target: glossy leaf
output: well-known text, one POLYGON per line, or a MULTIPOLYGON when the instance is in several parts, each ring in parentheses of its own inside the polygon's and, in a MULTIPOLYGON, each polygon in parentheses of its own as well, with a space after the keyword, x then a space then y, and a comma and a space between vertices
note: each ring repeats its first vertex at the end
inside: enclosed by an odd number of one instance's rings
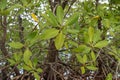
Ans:
POLYGON ((63 32, 62 34, 62 30, 57 36, 55 39, 55 45, 58 50, 61 49, 64 43, 64 37, 65 39, 63 32))

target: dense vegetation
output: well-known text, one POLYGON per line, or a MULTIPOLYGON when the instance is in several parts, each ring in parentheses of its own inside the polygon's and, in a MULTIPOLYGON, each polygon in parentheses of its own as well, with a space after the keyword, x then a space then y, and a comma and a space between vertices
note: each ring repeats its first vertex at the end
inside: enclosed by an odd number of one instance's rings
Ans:
POLYGON ((120 16, 120 0, 111 0, 107 1, 103 0, 82 0, 84 1, 78 0, 0 0, 0 80, 120 80, 119 76, 120 74, 120 16))

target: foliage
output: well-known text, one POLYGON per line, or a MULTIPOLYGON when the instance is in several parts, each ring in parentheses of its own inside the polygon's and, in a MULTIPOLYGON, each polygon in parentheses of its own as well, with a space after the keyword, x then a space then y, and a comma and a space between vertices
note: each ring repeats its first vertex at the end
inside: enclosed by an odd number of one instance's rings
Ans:
POLYGON ((119 80, 120 64, 120 49, 119 51, 120 45, 119 38, 120 32, 120 22, 119 24, 120 16, 120 1, 110 0, 105 4, 104 1, 90 0, 83 0, 85 1, 76 0, 75 2, 71 0, 67 1, 65 0, 60 0, 62 3, 56 4, 56 0, 53 3, 47 0, 7 0, 1 0, 0 3, 0 61, 0 78, 3 80, 35 80, 39 80, 43 79, 48 80, 62 80, 66 78, 69 80, 77 79, 102 80, 119 80), (67 5, 66 3, 65 8, 63 4, 66 1, 67 5))

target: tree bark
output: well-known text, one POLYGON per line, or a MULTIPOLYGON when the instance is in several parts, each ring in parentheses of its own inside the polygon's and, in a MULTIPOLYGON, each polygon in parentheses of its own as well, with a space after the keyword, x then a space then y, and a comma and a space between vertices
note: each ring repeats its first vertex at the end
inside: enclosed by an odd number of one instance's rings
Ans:
MULTIPOLYGON (((58 67, 56 63, 59 61, 58 57, 59 57, 58 51, 55 46, 54 39, 50 39, 48 51, 47 60, 49 65, 48 66, 44 73, 45 74, 44 77, 45 80, 62 80, 64 79, 60 78, 60 75, 57 75, 53 69, 52 70, 51 66, 54 66, 56 71, 58 71, 59 65, 58 67), (51 64, 55 63, 54 65, 51 64)), ((67 5, 69 0, 63 0, 65 1, 60 0, 56 0, 52 1, 54 0, 49 0, 50 7, 53 13, 56 15, 56 9, 58 5, 61 5, 63 9, 64 9, 66 5, 67 5)), ((74 0, 70 3, 73 3, 77 0, 74 0)))

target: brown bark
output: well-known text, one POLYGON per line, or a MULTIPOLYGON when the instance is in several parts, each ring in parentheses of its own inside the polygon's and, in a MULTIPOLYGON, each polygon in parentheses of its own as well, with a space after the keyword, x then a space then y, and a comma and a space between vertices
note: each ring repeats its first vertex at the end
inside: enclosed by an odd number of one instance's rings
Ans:
MULTIPOLYGON (((63 80, 63 76, 62 78, 61 75, 56 73, 52 68, 51 66, 53 66, 56 71, 59 72, 60 68, 59 70, 60 66, 56 64, 56 63, 61 60, 58 59, 59 53, 58 55, 58 51, 55 46, 54 39, 50 39, 49 45, 47 58, 49 66, 48 64, 47 68, 44 73, 44 79, 47 80, 63 80)), ((53 0, 49 0, 49 3, 52 11, 56 16, 56 9, 58 5, 61 5, 63 8, 64 9, 66 5, 67 5, 69 0, 64 0, 63 2, 60 0, 54 0, 54 3, 53 0)), ((70 7, 75 1, 77 0, 72 0, 70 7)))
MULTIPOLYGON (((53 63, 57 61, 58 57, 58 51, 55 46, 54 39, 51 39, 49 44, 48 53, 47 57, 48 63, 53 63)), ((53 70, 51 69, 51 65, 48 65, 48 66, 45 72, 43 73, 45 74, 44 77, 45 80, 57 80, 57 77, 53 70)), ((55 10, 57 5, 60 4, 60 0, 55 0, 53 3, 52 0, 49 0, 49 3, 51 7, 51 9, 55 15, 55 10)))
MULTIPOLYGON (((20 15, 18 17, 18 22, 19 32, 20 42, 24 44, 24 35, 23 30, 24 32, 24 27, 22 25, 22 19, 20 15)), ((22 48, 22 52, 24 52, 24 48, 22 48)))
MULTIPOLYGON (((49 48, 48 49, 48 53, 47 57, 48 63, 53 63, 57 62, 58 58, 58 51, 55 46, 54 39, 50 39, 49 48)), ((58 79, 55 72, 51 69, 51 65, 48 65, 48 66, 44 74, 45 74, 44 77, 45 80, 60 80, 62 79, 58 79)), ((51 9, 55 15, 57 5, 60 5, 61 1, 62 0, 54 0, 54 2, 51 0, 49 0, 49 2, 51 9)))

